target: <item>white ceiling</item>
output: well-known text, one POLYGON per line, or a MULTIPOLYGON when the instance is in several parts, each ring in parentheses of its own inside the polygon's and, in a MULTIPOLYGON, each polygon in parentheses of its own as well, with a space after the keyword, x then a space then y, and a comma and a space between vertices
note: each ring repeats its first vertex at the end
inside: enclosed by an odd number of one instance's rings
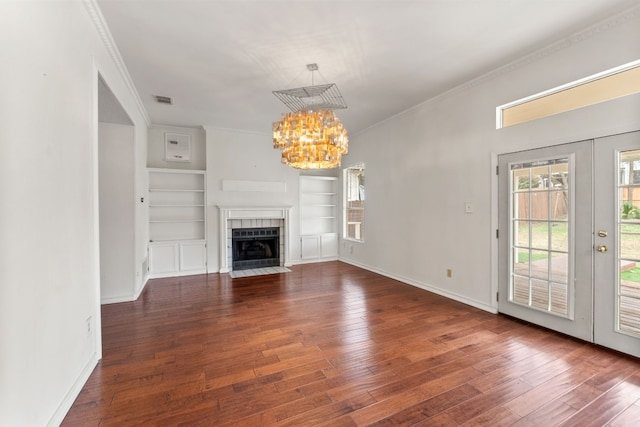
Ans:
POLYGON ((305 64, 317 63, 320 71, 315 73, 314 84, 337 83, 349 108, 337 112, 350 133, 355 133, 426 100, 638 4, 639 0, 401 0, 304 1, 121 0, 97 0, 116 43, 153 124, 185 126, 210 126, 266 132, 287 108, 271 93, 275 90, 311 85, 311 75, 305 64), (172 96, 174 105, 156 104, 154 95, 172 96))

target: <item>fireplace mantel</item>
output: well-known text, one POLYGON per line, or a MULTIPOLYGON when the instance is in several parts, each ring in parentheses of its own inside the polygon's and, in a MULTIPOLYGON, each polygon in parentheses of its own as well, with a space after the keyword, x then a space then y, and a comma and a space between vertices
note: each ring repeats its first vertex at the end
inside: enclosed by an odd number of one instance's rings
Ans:
POLYGON ((289 240, 290 236, 289 227, 289 213, 292 207, 290 206, 219 206, 220 256, 220 273, 227 273, 230 271, 229 258, 229 254, 231 250, 231 237, 229 234, 229 220, 265 220, 270 219, 283 220, 284 224, 282 238, 284 245, 284 266, 291 266, 289 251, 290 244, 289 240))

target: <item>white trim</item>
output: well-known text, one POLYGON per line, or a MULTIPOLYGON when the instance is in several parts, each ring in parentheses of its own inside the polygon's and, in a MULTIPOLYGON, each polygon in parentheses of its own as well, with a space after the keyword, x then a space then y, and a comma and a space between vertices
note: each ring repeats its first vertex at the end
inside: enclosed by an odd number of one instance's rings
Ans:
POLYGON ((614 28, 640 16, 640 6, 635 5, 613 16, 606 18, 590 27, 577 32, 547 46, 525 55, 505 65, 499 67, 471 80, 437 95, 409 108, 353 133, 354 137, 374 128, 381 126, 385 123, 404 116, 420 109, 426 106, 437 102, 450 96, 480 85, 495 79, 503 75, 512 71, 536 62, 542 59, 592 37, 614 28))
POLYGON ((498 312, 498 302, 497 297, 499 290, 499 270, 498 266, 499 260, 499 240, 496 235, 496 230, 499 230, 499 223, 498 219, 499 213, 499 204, 498 200, 499 196, 498 188, 499 184, 499 176, 496 172, 498 167, 498 154, 492 151, 491 156, 491 208, 490 221, 491 225, 490 230, 491 247, 490 258, 490 267, 491 297, 492 305, 498 312))
POLYGON ((147 126, 151 124, 150 118, 138 93, 122 57, 112 36, 99 6, 96 0, 82 0, 89 15, 106 49, 109 53, 117 69, 132 97, 147 126))
MULTIPOLYGON (((132 302, 137 300, 146 287, 149 279, 151 278, 149 274, 146 274, 143 284, 137 292, 133 296, 129 295, 125 295, 116 297, 107 297, 101 299, 101 304, 103 305, 116 303, 127 302, 132 302)), ((161 276, 164 277, 166 276, 161 276)))
POLYGON ((640 67, 640 60, 636 60, 586 77, 531 95, 496 107, 496 129, 501 129, 504 127, 503 122, 503 112, 508 109, 529 102, 554 94, 573 88, 623 72, 639 67, 640 67))
POLYGON ((354 261, 353 260, 340 258, 339 261, 361 268, 404 283, 439 295, 493 314, 497 314, 497 308, 464 296, 441 289, 422 282, 416 281, 402 276, 396 275, 374 267, 354 261))
POLYGON ((240 180, 236 180, 222 179, 222 192, 259 192, 282 193, 286 193, 287 189, 287 183, 284 181, 262 181, 240 180))
POLYGON ((207 133, 209 132, 213 133, 220 132, 226 132, 242 134, 255 135, 272 137, 272 133, 270 132, 256 131, 240 129, 220 127, 204 125, 202 127, 207 133))
POLYGON ((67 393, 62 401, 47 424, 47 426, 59 426, 62 422, 71 408, 74 402, 82 390, 99 361, 99 356, 95 352, 91 358, 85 366, 71 388, 67 393))
POLYGON ((291 206, 218 206, 219 212, 219 273, 227 273, 231 271, 228 260, 229 254, 229 243, 230 239, 228 231, 228 221, 232 219, 279 219, 283 220, 284 236, 280 236, 284 239, 284 267, 288 267, 292 265, 290 255, 290 228, 289 219, 291 206))
POLYGON ((93 257, 94 271, 94 304, 92 317, 94 328, 92 332, 94 340, 94 350, 99 360, 102 356, 101 317, 101 280, 100 239, 100 218, 99 214, 100 208, 99 173, 99 83, 100 75, 98 65, 92 56, 92 115, 91 124, 92 142, 91 146, 92 166, 92 183, 91 187, 93 196, 92 198, 93 222, 93 249, 94 253, 93 257))

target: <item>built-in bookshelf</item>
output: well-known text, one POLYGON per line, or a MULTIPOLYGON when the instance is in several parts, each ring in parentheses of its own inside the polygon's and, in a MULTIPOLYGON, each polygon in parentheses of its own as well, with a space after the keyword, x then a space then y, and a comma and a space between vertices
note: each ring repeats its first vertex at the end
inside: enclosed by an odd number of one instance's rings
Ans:
POLYGON ((149 169, 149 259, 150 277, 163 277, 206 272, 206 171, 194 170, 149 169))
POLYGON ((300 193, 300 218, 301 260, 321 260, 336 259, 338 254, 338 207, 337 203, 338 197, 337 187, 338 181, 336 177, 314 176, 301 176, 299 181, 300 193))

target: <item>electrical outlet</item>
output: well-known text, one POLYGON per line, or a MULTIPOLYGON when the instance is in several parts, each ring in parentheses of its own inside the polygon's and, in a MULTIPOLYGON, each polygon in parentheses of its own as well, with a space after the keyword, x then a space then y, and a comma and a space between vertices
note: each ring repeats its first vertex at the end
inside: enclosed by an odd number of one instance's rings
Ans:
POLYGON ((452 269, 447 269, 447 277, 450 278, 452 277, 452 269))
POLYGON ((89 334, 91 333, 92 325, 92 316, 89 316, 86 320, 86 326, 87 334, 89 334))

